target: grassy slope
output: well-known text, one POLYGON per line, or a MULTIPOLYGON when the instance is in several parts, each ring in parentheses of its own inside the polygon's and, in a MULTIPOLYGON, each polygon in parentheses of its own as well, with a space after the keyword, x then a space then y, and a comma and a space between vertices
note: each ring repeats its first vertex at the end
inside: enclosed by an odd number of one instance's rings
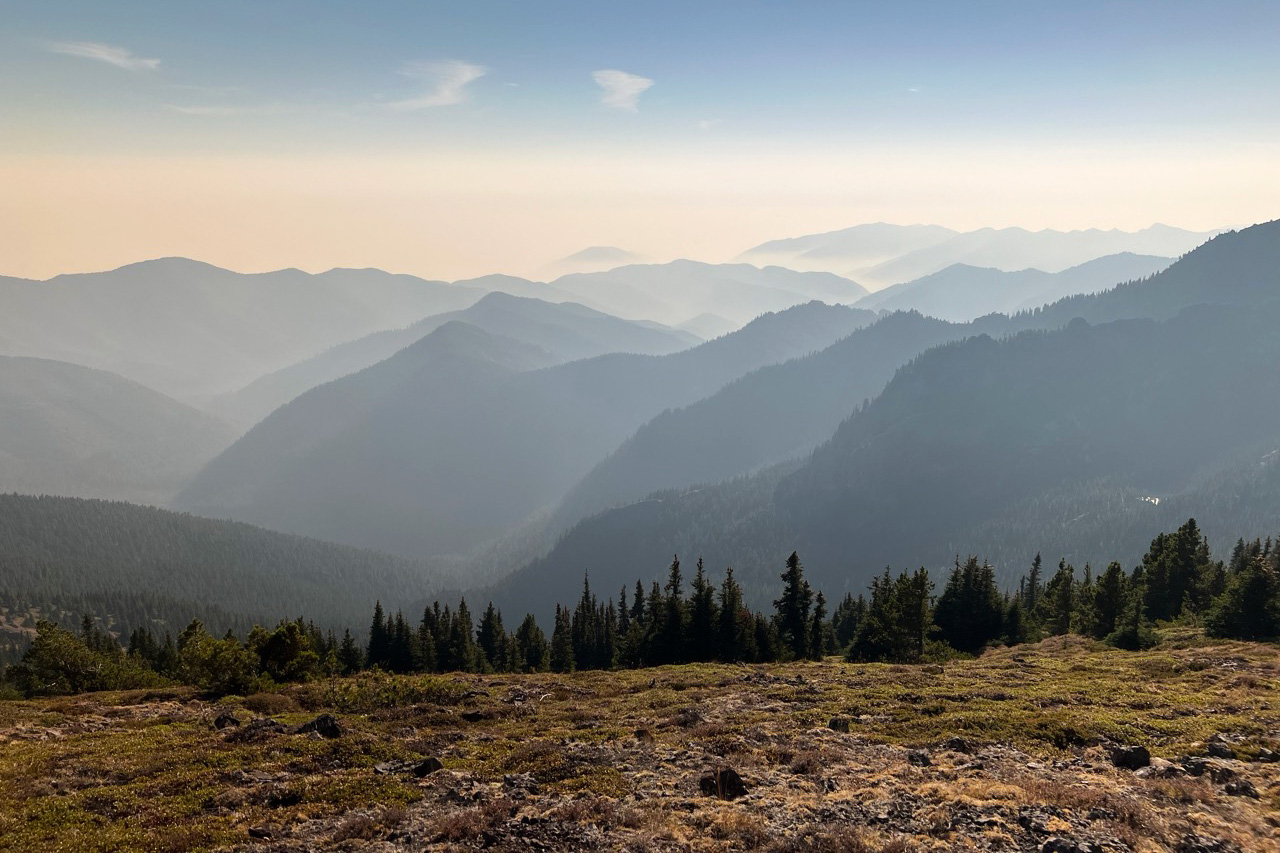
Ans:
POLYGON ((1232 841, 1246 851, 1280 850, 1280 764, 1228 760, 1219 764, 1253 782, 1261 798, 1230 796, 1210 778, 1144 779, 1111 767, 1098 741, 1139 742, 1165 758, 1204 754, 1204 742, 1217 733, 1240 736, 1239 754, 1250 757, 1280 737, 1280 661, 1275 647, 1240 643, 1205 645, 1175 638, 1159 650, 1131 655, 1070 638, 989 653, 979 660, 950 663, 941 674, 918 667, 821 663, 760 667, 701 665, 601 674, 358 679, 301 686, 250 703, 292 725, 327 707, 337 713, 349 732, 332 741, 285 734, 252 744, 231 744, 209 724, 221 706, 249 714, 237 698, 211 705, 182 690, 0 703, 0 850, 18 850, 350 849, 381 839, 385 849, 547 849, 726 850, 1036 850, 1052 836, 1099 842, 1105 851, 1172 851, 1188 833, 1232 841), (720 762, 738 769, 752 793, 730 804, 698 795, 698 774, 720 762), (377 762, 439 755, 446 769, 425 778, 373 772, 377 762), (976 757, 943 750, 937 744, 957 733, 981 746, 976 757), (913 767, 903 747, 930 747, 933 765, 913 767), (833 715, 851 718, 849 735, 825 728, 833 715), (250 841, 249 827, 271 827, 274 842, 250 841), (522 691, 533 698, 520 705, 508 701, 522 691))

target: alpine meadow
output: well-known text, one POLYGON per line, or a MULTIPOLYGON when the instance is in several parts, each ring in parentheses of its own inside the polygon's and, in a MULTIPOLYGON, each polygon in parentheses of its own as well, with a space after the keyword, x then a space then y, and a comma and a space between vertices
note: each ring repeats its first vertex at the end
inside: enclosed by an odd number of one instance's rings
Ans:
POLYGON ((1280 6, 1255 2, 864 2, 312 2, 15 0, 0 27, 0 698, 0 851, 207 853, 618 851, 624 853, 1280 853, 1280 28, 1280 6))

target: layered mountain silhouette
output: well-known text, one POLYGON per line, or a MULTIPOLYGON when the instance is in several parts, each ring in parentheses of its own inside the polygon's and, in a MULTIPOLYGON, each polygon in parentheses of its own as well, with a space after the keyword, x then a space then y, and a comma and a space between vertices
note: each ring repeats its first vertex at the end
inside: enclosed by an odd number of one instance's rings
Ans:
POLYGON ((5 354, 51 358, 112 371, 184 401, 199 404, 214 395, 239 388, 265 373, 291 364, 334 345, 377 330, 400 326, 431 314, 464 308, 480 298, 482 291, 372 270, 335 269, 315 276, 292 269, 248 276, 187 259, 171 258, 129 265, 107 272, 58 276, 45 282, 0 279, 0 346, 5 354))
MULTIPOLYGON (((1064 524, 1063 506, 1084 507, 1069 522, 1078 561, 1133 557, 1158 529, 1156 508, 1167 505, 1209 519, 1212 534, 1231 541, 1249 531, 1216 508, 1232 504, 1229 471, 1249 471, 1280 448, 1280 256, 1280 222, 1221 235, 1152 278, 1093 296, 1076 297, 1016 318, 991 317, 969 326, 967 338, 928 351, 899 370, 880 396, 851 415, 811 457, 716 485, 666 491, 586 520, 564 537, 548 556, 519 571, 498 593, 501 599, 532 601, 539 586, 551 587, 590 570, 594 586, 607 589, 660 574, 673 553, 704 556, 712 566, 731 564, 758 594, 770 588, 784 554, 798 547, 820 587, 858 590, 883 566, 941 565, 980 546, 1011 578, 1038 549, 1037 531, 1064 524), (1122 525, 1106 509, 1117 501, 1134 504, 1122 525)), ((627 463, 646 445, 691 446, 697 432, 663 436, 656 420, 580 486, 606 495, 637 470, 627 463)), ((823 363, 812 357, 795 363, 794 370, 823 363)), ((1280 512, 1280 496, 1261 505, 1280 512)), ((871 326, 838 347, 877 330, 871 326)))
POLYGON ((992 313, 1011 314, 1040 307, 1072 295, 1092 293, 1111 288, 1119 283, 1145 278, 1169 266, 1174 259, 1123 253, 1093 260, 1057 273, 1049 273, 1034 269, 1011 271, 954 264, 940 271, 909 282, 890 286, 869 295, 856 303, 860 307, 888 311, 915 310, 927 315, 955 322, 965 322, 992 313))
POLYGON ((685 351, 663 356, 613 354, 535 370, 555 358, 541 350, 454 321, 373 367, 313 389, 273 413, 209 465, 183 494, 178 505, 192 511, 409 555, 464 551, 500 534, 538 510, 551 509, 564 492, 646 420, 668 408, 689 405, 751 369, 819 350, 875 319, 870 312, 811 303, 760 317, 739 331, 685 351))
MULTIPOLYGON (((382 331, 333 347, 323 353, 260 378, 236 392, 217 398, 210 406, 211 410, 234 422, 249 426, 308 389, 374 365, 450 322, 462 322, 495 335, 530 344, 543 350, 555 363, 615 352, 666 354, 700 343, 702 339, 688 332, 626 321, 571 302, 557 304, 493 291, 465 310, 436 314, 404 328, 382 331)), ((506 281, 484 281, 485 285, 507 285, 506 281)))
POLYGON ((740 325, 763 313, 778 311, 813 300, 842 304, 854 302, 866 295, 866 289, 853 281, 827 273, 804 273, 778 267, 759 268, 748 264, 709 264, 686 260, 657 265, 628 265, 603 272, 565 275, 551 283, 554 287, 580 295, 592 304, 620 317, 653 320, 676 326, 703 313, 712 313, 740 325))
POLYGON ((1134 232, 1093 229, 1073 231, 1042 230, 1032 231, 1021 228, 987 228, 958 233, 929 226, 902 227, 879 224, 759 245, 740 256, 743 261, 779 263, 797 269, 820 269, 846 274, 874 290, 916 280, 957 264, 1011 271, 1035 269, 1053 273, 1105 256, 1124 253, 1177 258, 1205 241, 1215 232, 1193 232, 1159 224, 1134 232), (859 248, 864 238, 870 247, 877 245, 875 236, 895 237, 902 250, 889 257, 875 257, 859 248))
POLYGON ((0 492, 117 498, 158 505, 171 499, 207 462, 233 442, 237 435, 229 425, 132 381, 108 372, 46 359, 0 356, 0 492))

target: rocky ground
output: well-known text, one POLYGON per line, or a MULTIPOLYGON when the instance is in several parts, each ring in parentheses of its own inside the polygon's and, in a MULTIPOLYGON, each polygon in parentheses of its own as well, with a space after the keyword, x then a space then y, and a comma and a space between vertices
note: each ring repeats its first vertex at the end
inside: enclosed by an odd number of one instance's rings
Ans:
POLYGON ((978 660, 920 667, 823 663, 768 666, 693 665, 631 672, 426 678, 363 677, 211 702, 181 689, 0 704, 0 850, 231 850, 250 851, 585 850, 958 851, 1250 853, 1280 850, 1280 652, 1275 646, 1205 643, 1189 634, 1146 654, 1120 652, 1072 638, 989 652, 978 660))

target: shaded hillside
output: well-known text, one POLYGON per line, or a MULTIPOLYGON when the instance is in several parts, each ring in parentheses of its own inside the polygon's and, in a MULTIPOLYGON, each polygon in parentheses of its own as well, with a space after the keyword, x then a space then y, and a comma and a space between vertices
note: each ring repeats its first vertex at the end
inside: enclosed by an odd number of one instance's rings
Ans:
POLYGON ((875 310, 916 310, 926 315, 955 322, 964 322, 993 313, 1013 314, 1021 310, 1033 309, 1075 294, 1092 293, 1109 289, 1120 283, 1145 278, 1169 266, 1174 259, 1124 253, 1096 259, 1057 273, 1028 269, 1013 272, 955 264, 938 272, 910 282, 894 285, 869 295, 858 302, 858 306, 875 310))
POLYGON ((268 526, 411 555, 467 550, 513 527, 535 511, 553 506, 571 486, 642 423, 667 408, 693 403, 749 370, 824 348, 875 318, 868 312, 813 303, 759 318, 743 330, 667 357, 615 354, 522 373, 466 355, 413 370, 402 366, 420 346, 434 353, 437 332, 375 367, 313 390, 272 414, 210 465, 183 495, 180 505, 203 514, 232 517, 268 526))
POLYGON ((227 424, 129 380, 107 372, 51 360, 0 356, 0 491, 121 499, 162 505, 174 496, 201 467, 233 442, 237 434, 227 424))
POLYGON ((482 295, 480 291, 373 270, 334 269, 316 276, 292 269, 247 276, 187 259, 171 258, 134 264, 107 272, 59 276, 43 283, 0 279, 0 340, 6 354, 46 357, 110 370, 185 401, 200 403, 213 395, 238 388, 264 373, 289 365, 335 344, 436 313, 468 307, 482 295))
POLYGON ((774 267, 758 268, 748 264, 708 264, 685 260, 659 265, 629 265, 603 272, 566 275, 552 282, 553 287, 579 294, 610 313, 631 319, 647 319, 675 325, 703 313, 714 313, 740 325, 765 312, 775 312, 813 300, 835 303, 851 303, 866 295, 866 290, 855 282, 827 273, 809 273, 774 267))
POLYGON ((0 601, 7 609, 37 607, 43 612, 96 613, 117 631, 144 625, 176 635, 193 616, 219 615, 235 624, 211 625, 211 630, 242 629, 255 621, 270 623, 302 613, 326 626, 363 625, 376 598, 407 601, 428 594, 441 584, 425 564, 230 522, 212 520, 125 503, 65 498, 0 495, 0 601))
POLYGON ((899 366, 930 347, 969 334, 969 326, 954 325, 916 314, 898 313, 860 330, 822 351, 785 363, 764 367, 729 384, 711 396, 683 408, 666 411, 650 421, 575 486, 557 512, 552 526, 561 529, 611 506, 637 500, 657 490, 717 482, 808 452, 828 438, 845 417, 865 400, 877 395, 899 366))
MULTIPOLYGON (((663 354, 677 351, 699 343, 701 339, 687 332, 629 322, 574 303, 555 304, 536 299, 518 297, 493 291, 465 310, 437 314, 400 329, 381 331, 334 347, 321 354, 258 379, 239 391, 217 398, 210 408, 239 424, 250 425, 308 389, 374 365, 448 323, 459 321, 493 334, 539 347, 558 363, 613 352, 663 354)), ((485 284, 502 284, 494 280, 485 284)))
POLYGON ((307 391, 258 424, 197 476, 176 503, 181 507, 207 516, 235 518, 273 528, 404 553, 416 553, 409 545, 421 531, 451 524, 434 514, 449 505, 448 491, 438 491, 437 504, 423 502, 421 493, 436 490, 441 477, 465 469, 465 460, 440 452, 438 435, 475 435, 479 444, 494 425, 472 420, 468 414, 476 400, 502 388, 517 372, 553 364, 556 359, 536 347, 491 334, 457 321, 442 326, 386 361, 307 391))

